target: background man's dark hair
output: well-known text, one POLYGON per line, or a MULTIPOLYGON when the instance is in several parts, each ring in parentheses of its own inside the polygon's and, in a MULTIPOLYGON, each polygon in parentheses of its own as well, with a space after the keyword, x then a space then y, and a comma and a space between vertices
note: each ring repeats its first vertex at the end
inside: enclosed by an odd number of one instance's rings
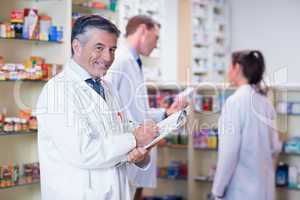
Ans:
POLYGON ((154 28, 156 26, 160 27, 160 24, 151 18, 145 15, 138 15, 129 19, 129 20, 126 27, 126 37, 136 32, 137 28, 142 24, 145 24, 148 30, 154 28))
MULTIPOLYGON (((111 22, 103 17, 102 17, 98 15, 85 15, 80 17, 74 22, 74 24, 72 30, 71 39, 71 43, 72 43, 74 39, 79 39, 79 36, 85 33, 88 29, 93 28, 99 29, 107 32, 110 33, 115 34, 118 38, 120 34, 120 32, 116 26, 111 22)), ((72 56, 74 53, 73 48, 71 48, 72 50, 72 56)))

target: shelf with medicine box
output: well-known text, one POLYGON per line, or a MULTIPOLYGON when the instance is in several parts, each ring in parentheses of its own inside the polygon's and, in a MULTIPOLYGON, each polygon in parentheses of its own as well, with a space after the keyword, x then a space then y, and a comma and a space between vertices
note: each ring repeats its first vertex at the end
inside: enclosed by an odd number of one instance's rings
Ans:
POLYGON ((188 162, 189 170, 189 186, 188 191, 190 200, 207 199, 207 195, 211 192, 211 186, 210 184, 199 187, 199 183, 211 183, 216 167, 218 152, 218 120, 220 116, 221 108, 229 96, 234 92, 234 88, 229 88, 218 85, 206 85, 198 86, 191 102, 193 103, 192 110, 188 124, 189 146, 189 164, 188 162))
POLYGON ((227 1, 223 1, 215 0, 211 1, 201 0, 193 0, 190 2, 191 10, 191 36, 192 45, 191 56, 191 82, 193 83, 206 81, 223 82, 224 80, 224 72, 228 63, 229 36, 228 13, 228 5, 227 1), (205 55, 206 59, 200 59, 198 55, 205 55))
POLYGON ((187 134, 185 134, 184 130, 181 129, 176 132, 174 132, 170 134, 165 138, 158 143, 158 147, 163 148, 165 147, 173 149, 187 149, 188 145, 188 138, 187 134))
POLYGON ((194 150, 202 152, 200 151, 204 151, 205 153, 205 151, 210 152, 216 152, 219 150, 216 148, 194 148, 194 150))
POLYGON ((208 183, 212 183, 213 181, 213 179, 211 177, 207 176, 196 176, 195 178, 194 176, 194 181, 199 182, 208 183))
POLYGON ((151 108, 169 108, 174 101, 175 96, 179 93, 180 89, 176 88, 172 89, 166 89, 158 87, 152 86, 147 86, 148 93, 148 97, 149 105, 151 108))
POLYGON ((110 10, 108 11, 116 12, 116 8, 118 3, 118 0, 101 1, 97 1, 93 0, 85 1, 73 0, 73 1, 72 5, 75 6, 81 7, 89 9, 110 10))
MULTIPOLYGON (((213 183, 213 179, 211 177, 207 176, 196 176, 195 178, 194 176, 194 181, 200 183, 208 184, 212 184, 213 183)), ((275 186, 278 188, 276 189, 292 190, 300 191, 300 185, 298 186, 275 186)))
POLYGON ((188 147, 188 145, 180 144, 159 144, 158 147, 160 148, 164 148, 177 149, 181 149, 186 150, 188 147))
POLYGON ((300 102, 296 101, 292 101, 291 100, 287 101, 280 101, 276 102, 276 110, 278 115, 289 116, 300 116, 300 102))
MULTIPOLYGON (((27 183, 19 183, 13 186, 0 187, 0 190, 11 189, 21 187, 35 185, 40 184, 40 180, 34 180, 34 181, 27 183)), ((22 176, 21 179, 23 179, 22 176)))
POLYGON ((152 196, 147 196, 142 199, 145 200, 184 200, 187 198, 185 198, 181 195, 159 195, 155 196, 151 195, 152 196))
POLYGON ((283 146, 282 150, 281 155, 294 156, 300 156, 300 137, 296 136, 292 137, 288 139, 287 139, 283 142, 283 146))
POLYGON ((166 82, 159 82, 151 81, 147 81, 146 84, 148 90, 152 90, 157 91, 161 90, 164 91, 170 91, 179 92, 188 87, 186 86, 188 85, 177 84, 179 83, 173 82, 170 83, 166 82))
POLYGON ((109 9, 107 5, 101 2, 86 2, 84 3, 77 3, 79 4, 73 3, 72 5, 74 10, 75 9, 82 9, 87 10, 91 12, 114 12, 113 10, 109 9))
MULTIPOLYGON (((24 1, 22 2, 40 2, 38 3, 43 2, 49 2, 49 0, 19 0, 20 2, 24 1)), ((64 0, 51 0, 51 2, 58 2, 58 3, 64 0)))
POLYGON ((22 82, 26 82, 39 83, 44 84, 50 79, 41 80, 37 80, 25 79, 21 79, 19 80, 0 80, 0 82, 16 82, 20 83, 22 82))
POLYGON ((57 74, 62 70, 62 65, 52 64, 46 63, 44 58, 37 56, 32 56, 23 63, 9 63, 5 62, 4 58, 0 56, 0 81, 46 81, 57 74))
POLYGON ((38 131, 37 130, 37 120, 36 116, 33 115, 31 111, 20 111, 19 117, 7 117, 6 114, 6 109, 2 109, 4 110, 0 113, 0 134, 7 135, 13 134, 15 135, 19 133, 21 134, 25 134, 27 132, 29 133, 38 131))
MULTIPOLYGON (((14 116, 22 117, 18 115, 20 110, 28 109, 35 110, 39 95, 45 82, 58 73, 62 67, 60 64, 66 63, 71 56, 70 46, 71 20, 71 1, 53 0, 2 0, 0 10, 0 53, 2 57, 0 75, 0 79, 3 80, 0 84, 0 88, 2 96, 0 102, 0 108, 4 107, 8 110, 5 114, 6 119, 2 122, 3 128, 0 135, 0 161, 13 160, 17 163, 29 163, 38 161, 36 129, 29 128, 30 121, 23 123, 23 119, 19 120, 14 116), (27 122, 28 131, 23 130, 27 122), (6 149, 10 149, 9 154, 6 149)), ((1 199, 9 199, 40 200, 40 193, 39 180, 30 178, 31 169, 29 165, 25 170, 28 175, 20 175, 18 184, 12 185, 6 185, 5 181, 1 193, 1 199), (31 187, 25 187, 21 189, 13 189, 13 187, 32 185, 31 187)), ((31 121, 32 125, 36 126, 36 121, 31 121)))
POLYGON ((13 164, 5 165, 1 165, 0 168, 0 190, 5 189, 22 186, 35 184, 39 183, 40 177, 40 169, 39 164, 40 163, 36 162, 34 163, 30 163, 19 165, 13 164))
POLYGON ((49 16, 44 14, 40 14, 39 9, 27 8, 22 9, 13 9, 10 14, 10 18, 9 22, 4 22, 0 24, 0 38, 9 39, 13 39, 33 41, 40 42, 52 42, 61 43, 63 40, 63 27, 54 25, 53 19, 49 16))
POLYGON ((277 113, 277 127, 279 131, 284 132, 283 137, 283 149, 280 157, 279 158, 280 161, 277 166, 276 171, 276 178, 277 190, 279 190, 280 199, 290 199, 294 200, 299 198, 300 185, 299 178, 299 164, 300 160, 299 158, 300 154, 299 125, 300 120, 299 116, 300 98, 300 89, 299 85, 286 86, 279 86, 273 87, 273 96, 275 104, 275 108, 277 113))
POLYGON ((286 133, 281 136, 283 142, 283 148, 276 170, 276 180, 277 190, 280 190, 279 199, 287 199, 295 200, 299 198, 300 185, 299 178, 299 165, 300 147, 299 118, 300 114, 299 110, 300 106, 300 89, 299 85, 287 85, 285 86, 275 86, 272 88, 273 94, 273 99, 276 111, 277 117, 277 129, 281 132, 286 133))
POLYGON ((37 132, 35 131, 22 131, 14 132, 16 131, 12 132, 2 132, 1 130, 0 135, 1 136, 18 136, 29 135, 36 136, 37 134, 37 132))
POLYGON ((158 176, 159 179, 163 180, 178 181, 187 181, 187 177, 178 177, 174 178, 166 177, 158 176))
POLYGON ((62 41, 58 41, 44 40, 32 39, 16 38, 6 38, 0 37, 0 40, 4 40, 11 41, 9 40, 20 41, 25 41, 32 42, 38 44, 49 44, 53 43, 60 44, 64 42, 62 41))
MULTIPOLYGON (((187 164, 188 144, 188 137, 183 128, 183 130, 169 134, 165 139, 160 141, 157 150, 158 151, 157 158, 157 165, 160 166, 157 171, 158 181, 158 186, 156 190, 148 189, 145 190, 145 196, 162 196, 171 194, 176 195, 181 195, 187 198, 187 164), (172 188, 170 188, 170 184, 172 184, 172 188)), ((174 85, 149 84, 151 86, 147 85, 149 96, 149 103, 152 108, 169 108, 174 101, 174 99, 178 97, 177 95, 182 95, 181 91, 184 87, 180 85, 172 86, 174 85)))
POLYGON ((78 17, 88 14, 98 14, 105 17, 110 20, 116 23, 118 23, 117 21, 116 2, 111 1, 110 3, 101 2, 97 1, 87 1, 83 2, 78 0, 72 0, 72 19, 73 23, 78 17))
POLYGON ((158 148, 158 163, 157 174, 158 179, 157 184, 157 189, 145 189, 144 194, 146 196, 158 196, 171 195, 169 194, 176 195, 182 195, 186 200, 188 195, 187 190, 188 185, 187 183, 188 179, 187 152, 180 149, 158 148))
POLYGON ((199 131, 194 131, 193 134, 193 146, 195 150, 213 151, 217 151, 218 143, 218 131, 215 129, 202 129, 199 131))
POLYGON ((188 170, 187 163, 179 160, 170 160, 166 167, 158 167, 157 172, 157 174, 158 178, 172 180, 187 180, 188 172, 188 170))

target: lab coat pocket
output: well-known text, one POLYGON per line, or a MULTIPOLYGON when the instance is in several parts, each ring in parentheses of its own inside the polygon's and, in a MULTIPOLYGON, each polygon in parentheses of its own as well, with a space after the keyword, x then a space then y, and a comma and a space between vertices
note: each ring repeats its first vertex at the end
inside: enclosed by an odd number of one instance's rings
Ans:
POLYGON ((112 188, 111 186, 108 190, 104 191, 100 189, 98 190, 93 189, 89 188, 85 190, 84 195, 84 196, 83 200, 112 200, 113 192, 112 188))

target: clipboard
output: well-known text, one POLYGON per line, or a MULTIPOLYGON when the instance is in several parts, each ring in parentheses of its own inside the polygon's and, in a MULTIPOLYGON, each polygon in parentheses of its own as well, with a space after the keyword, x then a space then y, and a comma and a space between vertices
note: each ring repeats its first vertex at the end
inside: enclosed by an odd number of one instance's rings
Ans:
POLYGON ((171 115, 157 124, 159 128, 159 132, 158 134, 151 142, 144 146, 145 149, 148 149, 152 147, 158 143, 161 140, 167 136, 174 131, 175 131, 184 126, 187 120, 187 112, 184 108, 183 110, 177 112, 171 115))

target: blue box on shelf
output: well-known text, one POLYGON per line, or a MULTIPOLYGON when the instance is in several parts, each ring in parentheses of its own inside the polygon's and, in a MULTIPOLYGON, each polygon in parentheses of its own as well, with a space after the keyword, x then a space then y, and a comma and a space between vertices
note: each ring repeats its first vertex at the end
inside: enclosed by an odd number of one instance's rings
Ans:
POLYGON ((294 137, 285 142, 284 146, 283 149, 284 147, 284 152, 287 153, 299 154, 300 156, 300 137, 294 137))
POLYGON ((52 41, 58 41, 58 31, 56 26, 51 26, 50 29, 49 36, 49 40, 52 41))
POLYGON ((291 105, 290 109, 290 113, 294 115, 300 115, 300 102, 292 102, 291 105))

